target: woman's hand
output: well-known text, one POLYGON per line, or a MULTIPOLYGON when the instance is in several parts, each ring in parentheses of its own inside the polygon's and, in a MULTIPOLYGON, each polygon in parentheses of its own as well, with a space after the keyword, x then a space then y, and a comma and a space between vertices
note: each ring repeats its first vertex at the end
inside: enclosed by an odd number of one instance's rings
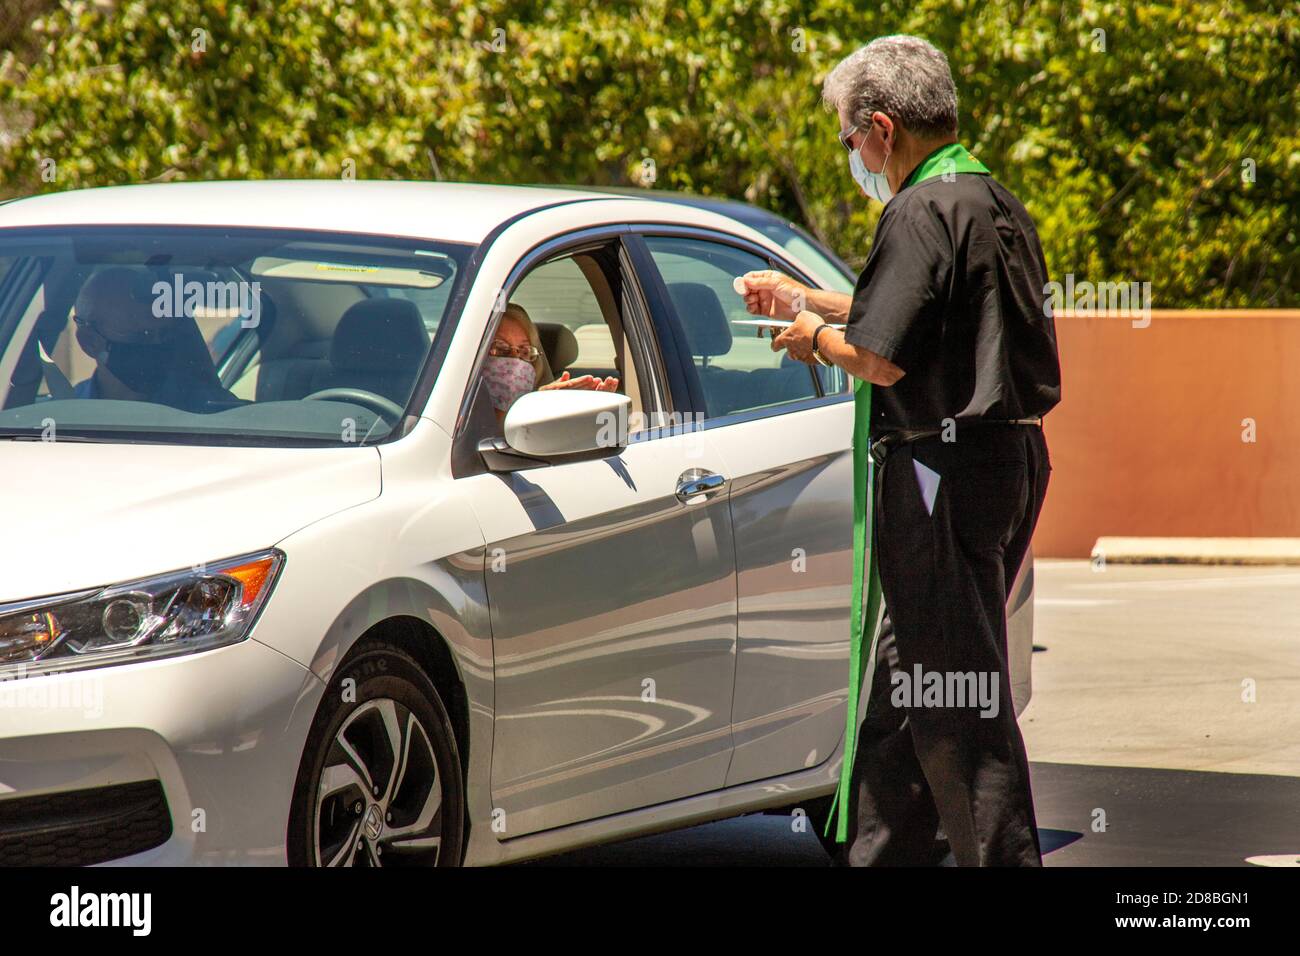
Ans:
POLYGON ((559 378, 545 385, 541 386, 536 390, 575 389, 596 390, 610 392, 617 391, 619 380, 615 377, 608 377, 600 379, 588 374, 573 378, 566 371, 561 373, 559 378))
POLYGON ((784 320, 793 320, 798 313, 808 307, 809 288, 791 277, 772 270, 746 272, 740 279, 745 289, 743 295, 747 311, 755 315, 784 320))
POLYGON ((593 387, 596 380, 590 375, 584 375, 577 378, 571 378, 570 374, 566 371, 561 373, 560 377, 547 384, 538 387, 537 391, 564 389, 588 389, 593 387))

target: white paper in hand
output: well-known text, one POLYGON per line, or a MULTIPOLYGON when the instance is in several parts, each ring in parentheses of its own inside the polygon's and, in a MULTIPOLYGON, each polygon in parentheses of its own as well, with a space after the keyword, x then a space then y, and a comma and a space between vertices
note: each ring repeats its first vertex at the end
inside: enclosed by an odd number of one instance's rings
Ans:
MULTIPOLYGON (((756 317, 748 319, 732 319, 731 323, 735 325, 769 327, 781 329, 788 328, 794 324, 794 320, 786 320, 767 317, 756 317)), ((845 326, 839 323, 827 323, 833 329, 842 330, 845 326)))
POLYGON ((929 468, 919 461, 913 459, 914 469, 927 513, 932 517, 935 502, 941 478, 940 474, 929 468))

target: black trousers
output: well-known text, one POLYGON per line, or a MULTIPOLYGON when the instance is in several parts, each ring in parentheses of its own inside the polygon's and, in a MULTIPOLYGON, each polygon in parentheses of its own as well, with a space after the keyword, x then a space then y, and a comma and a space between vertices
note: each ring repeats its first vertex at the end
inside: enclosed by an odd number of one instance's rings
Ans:
POLYGON ((853 770, 847 863, 860 866, 934 865, 949 845, 958 865, 1042 866, 1027 760, 1012 701, 1007 649, 1006 595, 1024 557, 1043 502, 1050 473, 1050 461, 1041 427, 995 425, 960 430, 952 442, 930 437, 892 449, 879 469, 875 535, 886 615, 853 770), (926 504, 925 483, 932 486, 932 503, 926 504))

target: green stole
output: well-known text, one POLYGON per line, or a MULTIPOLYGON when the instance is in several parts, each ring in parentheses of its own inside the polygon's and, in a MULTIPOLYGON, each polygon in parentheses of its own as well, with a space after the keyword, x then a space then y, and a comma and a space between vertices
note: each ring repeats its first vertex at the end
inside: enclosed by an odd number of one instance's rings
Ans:
MULTIPOLYGON (((853 513, 853 573, 851 597, 850 642, 850 678, 847 698, 845 739, 839 784, 827 819, 827 836, 832 823, 837 821, 835 842, 846 842, 851 779, 859 724, 858 704, 867 666, 871 665, 873 673, 882 602, 876 548, 869 548, 869 565, 866 543, 874 523, 875 465, 869 454, 869 435, 872 400, 872 385, 854 378, 854 419, 852 441, 852 465, 854 492, 853 513), (871 641, 864 655, 863 646, 864 621, 871 621, 871 641), (867 565, 864 588, 864 564, 867 565), (867 488, 873 492, 869 500, 867 488)), ((916 167, 904 183, 904 188, 931 178, 962 173, 989 174, 989 170, 960 145, 953 142, 934 151, 916 167)))

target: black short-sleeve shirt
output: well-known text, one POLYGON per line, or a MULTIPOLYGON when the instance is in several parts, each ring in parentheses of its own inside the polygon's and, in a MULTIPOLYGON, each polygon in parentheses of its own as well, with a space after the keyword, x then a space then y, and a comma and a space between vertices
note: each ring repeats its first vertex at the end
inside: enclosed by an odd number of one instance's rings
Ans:
POLYGON ((870 254, 857 282, 845 332, 846 340, 888 359, 906 373, 893 386, 874 389, 871 434, 897 429, 941 428, 947 419, 1014 419, 1040 416, 1060 402, 1060 376, 1054 322, 1045 309, 1047 272, 1040 241, 1026 209, 1014 196, 987 174, 959 173, 947 180, 938 175, 905 187, 883 208, 870 254))

